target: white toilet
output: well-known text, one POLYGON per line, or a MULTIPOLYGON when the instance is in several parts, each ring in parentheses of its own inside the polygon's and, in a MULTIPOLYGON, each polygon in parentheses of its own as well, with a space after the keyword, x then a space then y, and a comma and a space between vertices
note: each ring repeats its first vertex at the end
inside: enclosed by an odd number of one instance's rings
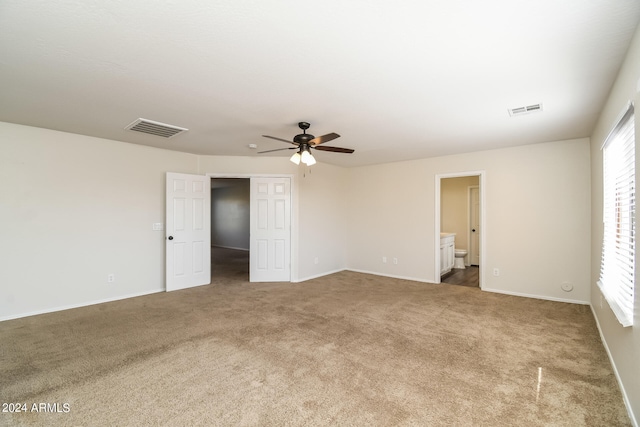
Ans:
POLYGON ((465 269, 465 258, 467 254, 467 250, 461 249, 456 249, 454 253, 455 257, 454 260, 454 264, 453 268, 458 269, 465 269))

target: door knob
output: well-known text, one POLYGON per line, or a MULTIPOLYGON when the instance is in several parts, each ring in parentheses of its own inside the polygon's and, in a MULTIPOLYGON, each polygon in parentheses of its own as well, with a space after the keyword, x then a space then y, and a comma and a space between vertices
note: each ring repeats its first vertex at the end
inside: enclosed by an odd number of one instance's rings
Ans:
POLYGON ((173 236, 169 236, 168 239, 169 240, 173 240, 173 236))
POLYGON ((477 229, 472 229, 472 232, 475 232, 476 230, 477 229))

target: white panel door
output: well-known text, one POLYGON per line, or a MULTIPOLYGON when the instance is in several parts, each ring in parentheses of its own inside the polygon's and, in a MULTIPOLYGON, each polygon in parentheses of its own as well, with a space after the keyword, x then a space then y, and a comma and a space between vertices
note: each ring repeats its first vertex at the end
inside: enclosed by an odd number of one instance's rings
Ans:
POLYGON ((470 200, 469 207, 470 205, 471 237, 469 256, 470 264, 475 265, 479 265, 480 263, 480 206, 479 187, 470 187, 470 200))
POLYGON ((211 189, 210 178, 205 176, 173 173, 167 173, 166 180, 166 290, 170 291, 207 284, 211 282, 210 212, 211 204, 211 189))
POLYGON ((291 233, 291 207, 290 178, 265 178, 257 177, 251 179, 250 248, 250 282, 259 282, 290 281, 291 233))

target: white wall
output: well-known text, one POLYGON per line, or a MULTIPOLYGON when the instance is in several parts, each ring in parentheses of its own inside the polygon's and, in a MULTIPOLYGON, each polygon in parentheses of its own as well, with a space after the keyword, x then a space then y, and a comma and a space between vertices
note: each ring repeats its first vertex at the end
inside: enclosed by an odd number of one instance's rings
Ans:
POLYGON ((500 268, 500 277, 485 274, 484 289, 513 294, 587 303, 590 297, 589 256, 590 233, 589 139, 578 139, 481 152, 350 169, 348 252, 348 269, 431 282, 435 282, 439 273, 435 266, 435 175, 484 170, 486 178, 484 185, 486 217, 484 265, 489 269, 500 268), (568 294, 560 289, 563 281, 573 282, 574 290, 568 294), (398 258, 398 265, 381 263, 382 256, 398 258))
POLYGON ((311 173, 306 172, 299 179, 299 281, 346 269, 347 239, 347 188, 348 170, 340 167, 318 163, 311 168, 311 173))
POLYGON ((348 218, 347 243, 348 250, 347 267, 352 270, 422 281, 434 281, 434 205, 433 178, 425 168, 426 160, 412 161, 355 168, 349 170, 348 218), (392 258, 398 258, 398 264, 393 264, 392 258), (387 257, 387 263, 382 263, 382 257, 387 257))
POLYGON ((152 223, 164 222, 165 186, 165 171, 196 173, 198 159, 193 155, 139 146, 84 136, 0 122, 0 222, 2 241, 0 248, 0 319, 4 319, 164 290, 164 232, 152 230, 152 223), (115 274, 115 283, 107 283, 107 274, 115 274))
MULTIPOLYGON (((623 390, 628 407, 632 410, 632 415, 637 426, 640 419, 640 289, 636 283, 635 296, 634 327, 622 328, 603 298, 596 283, 599 277, 603 230, 602 221, 602 157, 601 146, 621 113, 629 101, 635 101, 636 151, 636 165, 640 164, 640 151, 638 147, 640 139, 640 97, 638 93, 640 86, 640 29, 638 29, 627 54, 626 60, 614 85, 591 138, 591 159, 592 215, 591 286, 591 295, 592 307, 602 335, 605 346, 609 353, 623 390)), ((640 270, 636 256, 636 272, 640 270)), ((640 168, 636 166, 636 174, 640 173, 640 168)))
POLYGON ((198 174, 215 174, 227 176, 242 176, 244 177, 252 175, 260 176, 277 175, 291 175, 296 176, 299 172, 298 166, 288 161, 288 157, 274 157, 252 156, 241 157, 237 156, 199 156, 198 174))

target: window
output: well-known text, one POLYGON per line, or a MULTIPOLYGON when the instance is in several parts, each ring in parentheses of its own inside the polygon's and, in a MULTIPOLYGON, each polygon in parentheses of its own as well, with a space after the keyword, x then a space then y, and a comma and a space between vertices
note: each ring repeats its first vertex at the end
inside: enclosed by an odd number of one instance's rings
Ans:
POLYGON ((604 229, 601 268, 598 284, 604 296, 618 319, 623 326, 631 326, 633 322, 633 312, 635 277, 635 145, 634 108, 631 103, 620 120, 608 136, 603 146, 603 170, 604 174, 603 215, 604 229))

